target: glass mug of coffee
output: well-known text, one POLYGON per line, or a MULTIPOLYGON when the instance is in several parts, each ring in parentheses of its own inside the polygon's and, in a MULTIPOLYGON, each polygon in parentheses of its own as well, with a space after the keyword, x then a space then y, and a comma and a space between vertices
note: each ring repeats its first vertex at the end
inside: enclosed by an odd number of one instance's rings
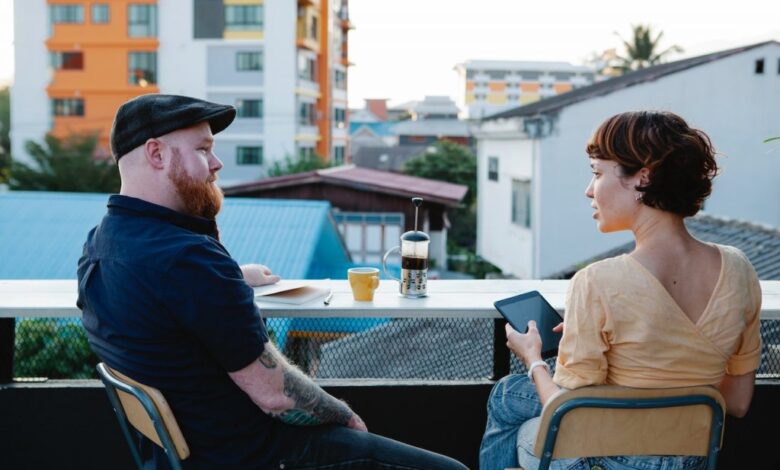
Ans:
POLYGON ((411 298, 423 297, 427 295, 427 273, 429 261, 428 253, 430 238, 426 233, 419 231, 408 231, 401 236, 401 245, 388 250, 383 257, 383 268, 387 277, 400 282, 399 290, 401 295, 411 298), (401 255, 401 275, 400 279, 392 275, 387 268, 387 260, 390 255, 398 250, 401 255))
POLYGON ((359 301, 373 301, 374 293, 379 284, 379 270, 376 268, 365 267, 363 268, 350 268, 348 271, 348 278, 350 286, 352 290, 354 300, 359 301))

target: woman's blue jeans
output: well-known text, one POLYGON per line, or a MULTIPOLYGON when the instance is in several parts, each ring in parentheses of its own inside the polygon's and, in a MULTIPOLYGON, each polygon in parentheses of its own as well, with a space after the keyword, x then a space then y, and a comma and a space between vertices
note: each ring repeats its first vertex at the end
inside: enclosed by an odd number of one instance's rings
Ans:
MULTIPOLYGON (((491 392, 487 406, 487 423, 480 449, 480 470, 500 470, 520 466, 526 470, 538 469, 539 459, 532 454, 542 408, 534 386, 525 375, 509 375, 497 382, 491 392)), ((588 470, 594 468, 600 468, 604 470, 690 470, 704 468, 706 459, 700 457, 654 456, 603 457, 554 460, 550 468, 556 470, 588 470)))

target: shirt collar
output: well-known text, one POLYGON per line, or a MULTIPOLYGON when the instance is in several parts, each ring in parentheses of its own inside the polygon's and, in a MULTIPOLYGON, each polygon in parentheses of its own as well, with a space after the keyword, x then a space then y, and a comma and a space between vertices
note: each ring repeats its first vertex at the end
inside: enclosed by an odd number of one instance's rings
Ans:
POLYGON ((218 240, 218 228, 215 220, 200 217, 192 216, 155 204, 137 198, 121 195, 110 195, 107 205, 109 213, 122 213, 156 218, 170 223, 196 233, 211 236, 218 240))

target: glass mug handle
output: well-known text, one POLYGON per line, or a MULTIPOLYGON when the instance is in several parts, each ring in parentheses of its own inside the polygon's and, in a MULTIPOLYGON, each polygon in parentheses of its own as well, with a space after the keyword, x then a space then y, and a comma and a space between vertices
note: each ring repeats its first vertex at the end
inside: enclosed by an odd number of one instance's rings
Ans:
POLYGON ((389 278, 397 281, 401 283, 401 280, 390 273, 387 268, 387 260, 390 254, 396 251, 400 251, 400 246, 396 246, 385 253, 382 260, 382 264, 385 275, 389 278))

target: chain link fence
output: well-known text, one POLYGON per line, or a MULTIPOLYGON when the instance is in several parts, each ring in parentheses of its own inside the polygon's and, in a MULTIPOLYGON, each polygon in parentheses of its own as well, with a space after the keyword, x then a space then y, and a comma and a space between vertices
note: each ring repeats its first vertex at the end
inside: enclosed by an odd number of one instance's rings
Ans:
MULTIPOLYGON (((305 318, 283 319, 273 318, 266 321, 272 339, 289 358, 311 376, 319 378, 360 379, 400 379, 436 381, 485 379, 493 375, 494 341, 494 319, 315 319, 305 318)), ((95 366, 99 360, 91 350, 79 318, 17 318, 15 329, 14 374, 19 380, 68 379, 96 378, 95 366)), ((763 341, 762 358, 758 373, 761 378, 780 378, 780 320, 761 320, 761 332, 763 341)), ((525 367, 513 356, 508 370, 522 373, 525 367)), ((505 348, 503 340, 497 346, 505 348)), ((554 358, 549 363, 554 366, 554 358)))

